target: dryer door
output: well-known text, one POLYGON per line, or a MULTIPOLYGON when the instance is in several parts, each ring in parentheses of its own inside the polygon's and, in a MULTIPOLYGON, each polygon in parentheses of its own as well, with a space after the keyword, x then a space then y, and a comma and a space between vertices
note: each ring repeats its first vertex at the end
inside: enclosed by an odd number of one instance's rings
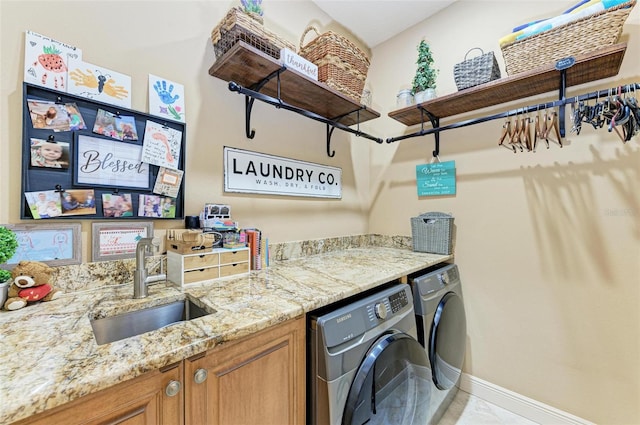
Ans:
POLYGON ((464 359, 466 343, 466 318, 462 299, 455 292, 448 292, 441 300, 435 313, 430 332, 429 345, 429 356, 434 383, 439 389, 446 390, 456 385, 461 374, 461 370, 464 359))
POLYGON ((348 395, 342 419, 342 425, 363 425, 392 424, 397 425, 426 424, 428 420, 431 390, 429 362, 424 349, 413 337, 398 331, 392 331, 381 336, 368 351, 355 376, 348 395))

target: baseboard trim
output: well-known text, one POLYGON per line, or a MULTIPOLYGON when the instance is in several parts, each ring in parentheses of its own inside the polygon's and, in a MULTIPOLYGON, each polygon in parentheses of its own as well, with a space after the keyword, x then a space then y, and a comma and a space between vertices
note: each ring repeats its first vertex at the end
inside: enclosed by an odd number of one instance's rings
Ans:
POLYGON ((540 424, 569 425, 595 425, 594 423, 522 395, 476 377, 469 374, 463 373, 460 382, 460 389, 466 392, 528 419, 540 424))

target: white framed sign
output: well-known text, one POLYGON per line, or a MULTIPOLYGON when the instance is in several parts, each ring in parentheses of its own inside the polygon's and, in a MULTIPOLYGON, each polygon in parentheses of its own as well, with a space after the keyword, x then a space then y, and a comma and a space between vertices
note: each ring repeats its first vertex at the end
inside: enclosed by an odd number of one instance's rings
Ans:
POLYGON ((224 147, 224 192, 292 196, 334 198, 341 199, 342 195, 342 169, 323 165, 255 152, 227 147, 224 147))
POLYGON ((148 164, 140 161, 142 146, 134 144, 82 135, 77 136, 74 158, 74 184, 79 185, 146 189, 150 189, 150 174, 148 164))

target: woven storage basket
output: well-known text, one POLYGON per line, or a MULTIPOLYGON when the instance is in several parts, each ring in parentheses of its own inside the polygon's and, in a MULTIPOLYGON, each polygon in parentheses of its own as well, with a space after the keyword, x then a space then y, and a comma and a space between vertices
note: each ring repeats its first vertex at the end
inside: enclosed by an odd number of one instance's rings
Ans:
POLYGON ((445 213, 437 212, 428 212, 416 217, 411 218, 411 223, 413 246, 413 250, 419 252, 424 252, 448 255, 452 253, 453 243, 453 216, 445 213))
POLYGON ((486 83, 500 78, 501 76, 497 61, 493 52, 489 52, 485 54, 483 50, 479 48, 473 48, 466 53, 463 62, 459 63, 454 66, 454 77, 458 90, 462 90, 471 87, 486 83), (474 50, 480 50, 481 55, 470 59, 466 57, 474 50))
POLYGON ((234 45, 240 40, 252 46, 274 58, 279 60, 281 48, 287 48, 295 52, 295 45, 287 40, 283 39, 265 28, 261 20, 252 17, 246 13, 239 7, 234 7, 229 11, 225 17, 212 31, 211 38, 214 47, 214 51, 217 59, 221 57, 234 45))
POLYGON ((616 43, 621 33, 623 25, 637 0, 632 0, 607 10, 526 38, 502 46, 501 50, 505 61, 507 75, 512 75, 552 63, 566 57, 589 53, 599 49, 616 43))
POLYGON ((322 82, 359 103, 361 98, 370 62, 366 55, 352 42, 346 38, 331 31, 321 34, 314 26, 309 26, 301 36, 299 54, 306 59, 318 66, 318 81, 322 82), (303 47, 304 38, 309 31, 314 31, 318 36, 303 47))

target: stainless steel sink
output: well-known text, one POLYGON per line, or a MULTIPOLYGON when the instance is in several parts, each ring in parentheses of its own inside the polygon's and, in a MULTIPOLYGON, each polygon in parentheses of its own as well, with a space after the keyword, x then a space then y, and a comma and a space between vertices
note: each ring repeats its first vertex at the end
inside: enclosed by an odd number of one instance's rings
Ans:
POLYGON ((187 321, 210 314, 216 311, 208 311, 200 307, 188 298, 181 301, 177 301, 166 304, 129 312, 114 316, 90 320, 98 346, 159 329, 178 322, 187 321))

